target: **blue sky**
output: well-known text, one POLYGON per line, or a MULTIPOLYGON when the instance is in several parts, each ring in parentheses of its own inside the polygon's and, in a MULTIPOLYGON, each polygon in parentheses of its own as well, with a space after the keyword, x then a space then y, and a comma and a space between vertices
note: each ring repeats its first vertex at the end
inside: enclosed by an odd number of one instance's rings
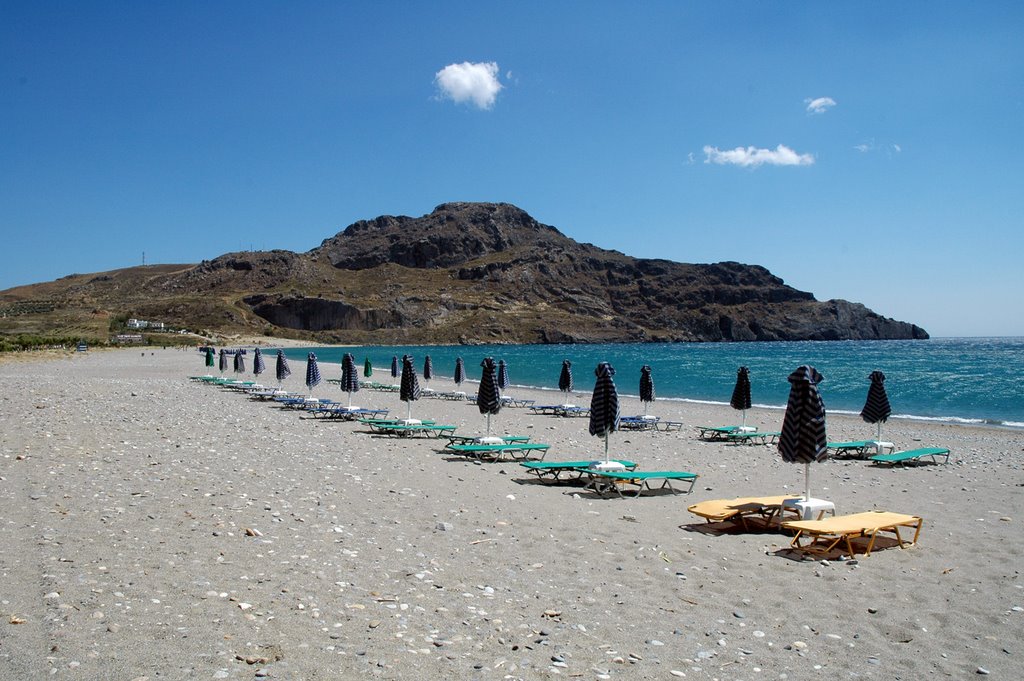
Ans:
POLYGON ((886 316, 917 323, 936 335, 1024 335, 1024 205, 1024 4, 1016 2, 803 3, 799 2, 213 2, 0 2, 0 288, 140 264, 196 262, 235 250, 281 248, 305 252, 354 221, 384 214, 420 216, 447 200, 511 202, 573 238, 633 255, 689 262, 737 261, 765 266, 789 284, 819 297, 858 301, 886 316))

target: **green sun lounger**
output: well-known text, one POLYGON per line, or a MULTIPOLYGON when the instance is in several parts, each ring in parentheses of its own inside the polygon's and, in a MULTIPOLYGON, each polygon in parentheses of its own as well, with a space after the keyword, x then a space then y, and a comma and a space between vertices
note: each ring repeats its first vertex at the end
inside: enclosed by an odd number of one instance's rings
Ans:
POLYGON ((375 430, 379 433, 391 436, 406 437, 410 437, 419 435, 426 437, 440 437, 453 434, 458 426, 443 424, 405 424, 400 423, 396 424, 376 425, 375 430))
MULTIPOLYGON (((557 462, 535 461, 525 461, 520 464, 528 471, 536 475, 540 480, 552 482, 560 481, 562 474, 568 475, 567 479, 577 479, 586 474, 580 469, 587 469, 596 461, 590 460, 588 461, 567 461, 557 462)), ((627 470, 634 471, 638 464, 627 460, 612 460, 616 463, 620 464, 627 470)))
POLYGON ((681 493, 671 485, 673 480, 690 484, 683 493, 691 493, 698 475, 690 472, 674 471, 653 471, 647 472, 627 471, 623 472, 613 471, 602 471, 581 467, 580 471, 591 478, 586 487, 593 490, 603 496, 608 492, 613 491, 621 497, 625 496, 622 491, 631 492, 633 497, 639 497, 645 489, 652 491, 666 488, 675 494, 681 493), (657 487, 652 487, 651 483, 661 480, 662 484, 657 487))
POLYGON ((512 460, 525 460, 537 454, 542 461, 547 451, 550 447, 550 444, 528 443, 513 443, 489 445, 485 444, 460 444, 448 445, 444 450, 449 451, 482 461, 502 461, 505 455, 509 455, 512 460))
POLYGON ((698 438, 713 441, 726 440, 728 435, 740 431, 740 426, 721 426, 717 427, 705 426, 696 426, 698 433, 698 438))
MULTIPOLYGON (((504 444, 520 444, 529 442, 530 436, 509 435, 493 436, 472 436, 448 435, 449 445, 459 445, 488 444, 480 441, 484 437, 496 437, 501 439, 504 444)), ((493 444, 501 444, 499 443, 490 443, 493 444)))
POLYGON ((756 431, 752 432, 734 432, 726 434, 725 439, 728 443, 735 444, 745 444, 749 445, 754 444, 775 444, 778 437, 782 434, 779 432, 761 432, 756 431))
POLYGON ((833 456, 840 458, 864 458, 866 454, 877 446, 878 448, 892 452, 895 448, 893 443, 870 440, 872 441, 858 441, 827 443, 827 448, 833 451, 833 456))
POLYGON ((939 463, 938 457, 944 457, 944 463, 948 463, 950 450, 946 448, 928 447, 871 456, 869 460, 876 464, 900 465, 912 462, 916 464, 922 463, 924 458, 927 457, 931 459, 931 463, 939 463))

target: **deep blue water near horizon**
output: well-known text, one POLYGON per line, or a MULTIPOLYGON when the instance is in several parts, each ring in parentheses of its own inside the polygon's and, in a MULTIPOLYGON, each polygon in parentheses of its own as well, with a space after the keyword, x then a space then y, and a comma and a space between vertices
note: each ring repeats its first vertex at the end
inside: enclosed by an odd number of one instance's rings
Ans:
MULTIPOLYGON (((866 341, 556 345, 403 346, 312 347, 285 349, 295 375, 303 371, 309 350, 315 352, 320 362, 340 363, 344 352, 354 352, 361 373, 365 357, 373 363, 375 381, 390 382, 391 357, 411 353, 422 382, 423 357, 430 354, 435 376, 451 378, 457 357, 463 357, 469 381, 479 380, 481 359, 488 356, 507 361, 513 395, 515 386, 556 390, 563 358, 572 361, 575 392, 591 392, 594 382, 594 370, 599 361, 609 361, 615 369, 615 384, 626 401, 624 413, 630 412, 629 396, 637 396, 641 365, 651 365, 657 399, 689 400, 728 404, 739 365, 749 367, 754 404, 784 409, 789 391, 787 376, 801 364, 813 364, 824 377, 820 389, 828 411, 859 413, 866 397, 871 370, 880 370, 888 377, 885 383, 895 418, 907 417, 1024 428, 1024 338, 942 338, 923 341, 866 341)), ((324 378, 336 378, 341 370, 326 369, 324 378)))

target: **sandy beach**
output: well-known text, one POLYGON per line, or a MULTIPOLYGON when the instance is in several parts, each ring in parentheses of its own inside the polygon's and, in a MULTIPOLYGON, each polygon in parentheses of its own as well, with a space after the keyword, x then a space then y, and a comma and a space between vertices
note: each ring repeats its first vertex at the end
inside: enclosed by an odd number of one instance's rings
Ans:
MULTIPOLYGON (((615 432, 610 443, 613 456, 637 461, 644 470, 688 470, 700 475, 691 494, 604 499, 573 485, 539 485, 515 463, 474 463, 440 451, 444 440, 374 436, 357 423, 314 419, 187 378, 205 371, 195 351, 133 349, 0 364, 0 505, 0 678, 154 679, 539 679, 914 679, 984 675, 1016 680, 1024 657, 1024 580, 1018 563, 1024 547, 1024 431, 890 420, 883 437, 900 447, 939 446, 951 449, 950 464, 884 469, 860 460, 830 461, 811 467, 811 492, 834 502, 840 514, 880 508, 925 518, 919 543, 908 550, 887 546, 850 561, 807 558, 789 550, 788 534, 709 525, 686 506, 707 499, 803 492, 803 466, 785 464, 772 446, 736 446, 699 440, 693 427, 737 422, 730 408, 658 400, 650 412, 686 424, 679 432, 615 432)), ((544 416, 509 407, 493 418, 492 429, 551 444, 546 460, 591 459, 603 453, 601 441, 587 434, 587 419, 544 416)), ((460 434, 482 434, 486 422, 473 404, 424 398, 413 404, 413 416, 456 425, 460 434)), ((829 441, 871 438, 874 428, 855 417, 828 415, 829 441)), ((405 416, 398 394, 364 390, 352 402, 405 416)), ((781 427, 782 411, 754 409, 747 421, 773 432, 781 427)), ((543 403, 560 402, 558 393, 512 389, 509 394, 543 403)), ((303 364, 293 362, 286 389, 303 390, 303 364)), ((314 394, 345 401, 336 384, 322 384, 314 394)), ((640 402, 624 400, 622 414, 640 413, 640 402)), ((321 365, 325 377, 339 377, 338 365, 321 365)), ((453 390, 449 380, 433 380, 434 390, 453 390)), ((575 403, 588 406, 590 394, 576 393, 575 403)))

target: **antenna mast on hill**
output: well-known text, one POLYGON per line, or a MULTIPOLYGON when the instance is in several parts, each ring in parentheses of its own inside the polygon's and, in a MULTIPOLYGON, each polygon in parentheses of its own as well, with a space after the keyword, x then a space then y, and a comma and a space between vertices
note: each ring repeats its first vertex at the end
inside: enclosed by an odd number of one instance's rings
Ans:
POLYGON ((145 266, 145 253, 143 250, 142 255, 142 265, 145 266))

